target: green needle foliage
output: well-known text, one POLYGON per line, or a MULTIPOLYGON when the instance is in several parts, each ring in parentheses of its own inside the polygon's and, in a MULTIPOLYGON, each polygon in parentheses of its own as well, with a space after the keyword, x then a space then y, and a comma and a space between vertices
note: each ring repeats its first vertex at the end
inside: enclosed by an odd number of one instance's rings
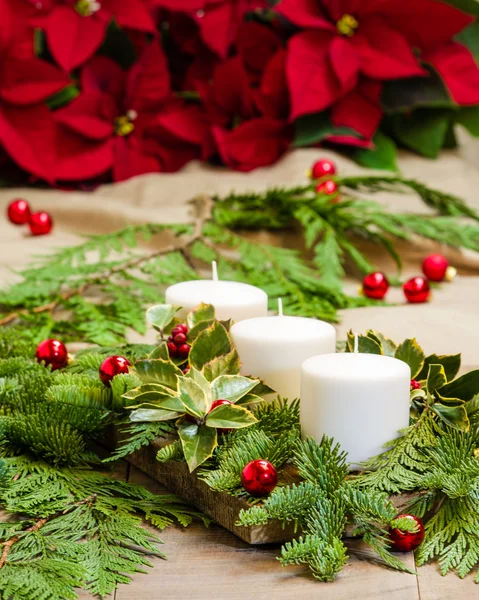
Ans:
POLYGON ((61 249, 37 259, 20 273, 21 281, 0 293, 0 324, 17 322, 25 329, 35 329, 40 340, 49 336, 88 341, 107 346, 122 344, 129 328, 141 333, 145 331, 144 308, 161 300, 161 290, 172 283, 202 277, 212 260, 217 260, 221 278, 251 283, 263 288, 269 295, 272 308, 280 296, 288 314, 316 317, 335 322, 338 309, 372 304, 370 299, 345 295, 341 286, 346 261, 351 262, 360 275, 373 271, 375 267, 358 246, 358 241, 365 240, 381 245, 394 258, 400 270, 401 261, 393 243, 398 240, 409 240, 420 237, 448 244, 453 247, 479 250, 479 227, 477 214, 459 198, 430 188, 417 181, 385 176, 336 177, 340 189, 338 198, 315 193, 316 182, 292 188, 270 189, 263 193, 231 194, 223 198, 197 198, 193 203, 194 214, 191 224, 152 224, 128 227, 114 233, 96 236, 77 246, 61 249), (387 211, 380 203, 365 199, 363 195, 377 192, 416 193, 428 208, 428 214, 417 215, 387 211), (294 232, 301 250, 254 242, 247 231, 294 232), (154 250, 137 247, 143 241, 153 244, 154 250))

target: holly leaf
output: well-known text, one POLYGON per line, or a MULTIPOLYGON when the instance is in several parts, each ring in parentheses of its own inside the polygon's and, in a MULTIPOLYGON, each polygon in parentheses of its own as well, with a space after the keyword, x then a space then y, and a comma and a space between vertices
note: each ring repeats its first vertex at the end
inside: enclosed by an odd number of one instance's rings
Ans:
POLYGON ((182 445, 185 458, 191 473, 209 458, 211 457, 217 444, 217 434, 216 429, 202 425, 198 426, 197 424, 189 422, 182 418, 178 423, 178 432, 182 445))
POLYGON ((470 424, 466 409, 464 405, 452 407, 443 405, 444 404, 436 403, 431 406, 432 410, 446 423, 454 428, 465 432, 469 431, 470 424))
POLYGON ((206 415, 211 405, 203 388, 199 384, 189 377, 183 377, 179 379, 179 397, 187 412, 195 417, 202 418, 206 415))
POLYGON ((397 349, 397 344, 391 339, 379 332, 374 330, 367 330, 367 336, 377 340, 380 344, 382 348, 383 354, 387 356, 394 357, 397 349))
POLYGON ((219 322, 215 321, 211 326, 201 332, 191 346, 189 357, 189 363, 200 371, 209 362, 216 358, 229 353, 232 349, 232 343, 225 329, 219 322))
POLYGON ((152 401, 161 400, 166 397, 171 397, 172 390, 159 384, 146 384, 128 391, 121 396, 124 398, 130 400, 135 400, 140 403, 144 401, 152 401))
MULTIPOLYGON (((382 349, 378 342, 371 338, 363 335, 358 335, 358 351, 361 353, 382 354, 382 349)), ((355 338, 355 334, 350 330, 347 334, 347 352, 354 352, 355 338)))
POLYGON ((398 171, 397 160, 397 154, 396 145, 392 139, 380 131, 378 131, 373 138, 374 145, 374 149, 360 148, 354 149, 351 153, 352 158, 359 164, 366 167, 374 169, 394 171, 398 171))
POLYGON ((441 394, 447 397, 452 397, 467 401, 471 400, 479 391, 479 370, 474 370, 469 372, 444 386, 441 390, 441 394))
POLYGON ((416 378, 420 380, 425 380, 429 371, 429 366, 433 364, 438 364, 443 366, 447 382, 452 381, 459 371, 461 363, 461 354, 451 355, 439 355, 433 354, 425 358, 423 368, 416 378))
POLYGON ((205 378, 204 374, 193 367, 191 367, 186 377, 192 379, 201 387, 205 394, 208 405, 209 403, 210 405, 213 399, 209 381, 205 378))
POLYGON ((229 400, 234 403, 253 390, 259 382, 259 380, 252 379, 238 375, 221 375, 211 383, 211 391, 214 399, 224 399, 229 400))
POLYGON ((404 115, 394 115, 391 120, 392 129, 396 138, 407 147, 429 158, 436 158, 443 146, 452 116, 452 111, 445 109, 419 109, 410 114, 404 115))
POLYGON ((250 411, 243 407, 232 404, 225 404, 214 408, 208 415, 205 422, 208 427, 215 428, 237 429, 251 426, 258 421, 250 411))
MULTIPOLYGON (((427 379, 427 388, 428 392, 432 394, 436 390, 442 390, 447 381, 444 369, 442 365, 433 364, 429 366, 429 369, 427 379)), ((445 395, 449 397, 448 393, 445 395)))
POLYGON ((135 410, 130 413, 130 420, 133 422, 150 422, 165 421, 181 417, 183 413, 175 411, 158 409, 159 408, 140 408, 135 410))
POLYGON ((190 329, 202 322, 210 322, 214 321, 215 317, 215 310, 213 305, 209 304, 201 303, 198 307, 188 314, 187 319, 187 324, 190 329))
POLYGON ((417 342, 415 338, 411 339, 407 339, 397 347, 394 357, 404 362, 410 366, 411 370, 411 379, 415 379, 422 369, 425 359, 425 355, 422 349, 417 342))
POLYGON ((165 386, 173 390, 177 390, 177 377, 181 377, 183 374, 179 368, 169 360, 157 359, 145 359, 135 363, 136 372, 143 383, 157 383, 165 386))
POLYGON ((178 308, 171 305, 161 304, 149 308, 146 313, 146 318, 149 323, 157 330, 162 331, 168 326, 175 317, 178 308))
POLYGON ((241 406, 254 404, 258 404, 264 402, 263 398, 255 394, 248 394, 239 399, 235 404, 235 406, 241 406))
POLYGON ((208 381, 212 381, 223 374, 230 374, 234 375, 240 373, 240 362, 238 354, 236 350, 233 350, 227 354, 220 356, 205 364, 203 368, 203 373, 208 381))
POLYGON ((258 396, 263 397, 267 395, 277 393, 274 389, 270 387, 262 381, 260 381, 253 389, 251 392, 254 395, 258 396))
POLYGON ((167 343, 163 341, 163 342, 159 345, 150 353, 149 358, 150 359, 158 359, 169 360, 169 354, 167 346, 167 343))
POLYGON ((328 112, 323 112, 311 114, 299 117, 295 122, 295 133, 293 147, 297 147, 312 146, 332 135, 337 136, 349 136, 356 137, 360 139, 361 135, 353 129, 346 127, 337 127, 332 124, 328 112))

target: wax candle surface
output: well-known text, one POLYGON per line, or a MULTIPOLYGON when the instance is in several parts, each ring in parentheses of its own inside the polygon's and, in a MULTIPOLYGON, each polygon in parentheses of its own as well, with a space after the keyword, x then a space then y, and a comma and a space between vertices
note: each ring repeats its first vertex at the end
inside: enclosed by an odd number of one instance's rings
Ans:
POLYGON ((252 319, 235 324, 231 327, 231 335, 242 362, 241 373, 245 375, 251 375, 262 379, 279 394, 283 397, 291 399, 298 398, 300 393, 301 365, 305 359, 318 354, 335 352, 336 334, 334 327, 327 323, 318 320, 298 317, 284 316, 272 316, 270 317, 252 319))
POLYGON ((363 461, 384 451, 382 445, 398 436, 398 430, 409 425, 410 384, 411 374, 410 367, 402 361, 386 356, 361 353, 337 353, 310 358, 303 363, 301 371, 301 400, 300 415, 302 436, 311 436, 319 442, 324 434, 335 439, 348 454, 348 460, 353 468, 363 461))
POLYGON ((220 320, 232 319, 236 322, 256 317, 266 316, 268 308, 268 298, 266 293, 261 289, 251 285, 238 282, 207 280, 193 280, 176 284, 166 289, 166 303, 183 307, 177 314, 180 318, 185 318, 188 313, 202 303, 213 304, 216 310, 216 318, 220 320))

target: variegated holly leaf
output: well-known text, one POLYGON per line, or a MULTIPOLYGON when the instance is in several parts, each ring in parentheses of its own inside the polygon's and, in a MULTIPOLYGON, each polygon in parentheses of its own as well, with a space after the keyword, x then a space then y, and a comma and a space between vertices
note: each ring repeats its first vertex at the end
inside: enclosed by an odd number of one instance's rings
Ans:
POLYGON ((217 444, 217 433, 216 429, 205 425, 199 425, 195 423, 191 423, 184 419, 180 419, 177 424, 178 428, 178 432, 183 449, 184 455, 190 472, 192 472, 209 458, 211 457, 217 444))
POLYGON ((171 396, 174 392, 171 389, 159 384, 145 384, 141 386, 133 389, 126 392, 122 397, 128 400, 134 400, 138 403, 141 403, 145 401, 157 401, 171 396))
MULTIPOLYGON (((358 351, 361 353, 382 354, 382 349, 380 343, 376 340, 364 335, 358 335, 358 351)), ((355 343, 355 335, 351 330, 347 334, 347 343, 346 352, 353 352, 355 343)))
POLYGON ((441 390, 441 394, 447 397, 452 397, 467 401, 471 400, 479 391, 479 370, 473 370, 445 385, 441 390))
POLYGON ((433 364, 429 366, 429 370, 426 383, 428 392, 432 394, 434 391, 439 390, 446 384, 446 377, 444 369, 442 365, 433 364))
POLYGON ((229 353, 232 349, 232 343, 226 330, 219 322, 215 321, 211 326, 201 332, 193 343, 190 350, 189 359, 190 364, 200 371, 208 363, 221 356, 229 353))
POLYGON ((172 362, 168 360, 158 359, 145 359, 135 363, 136 372, 143 383, 157 383, 173 390, 177 390, 177 378, 183 375, 182 371, 172 362))
POLYGON ((415 338, 411 339, 408 339, 398 346, 395 353, 395 358, 401 360, 410 366, 411 370, 411 379, 415 379, 422 370, 425 358, 425 355, 422 349, 417 342, 415 338))
POLYGON ((187 319, 187 324, 189 329, 193 328, 202 322, 208 322, 211 324, 215 319, 215 310, 213 305, 209 304, 201 303, 198 307, 188 314, 187 319))
POLYGON ((207 380, 212 381, 221 375, 226 374, 230 374, 232 375, 239 374, 241 365, 237 351, 233 349, 229 353, 216 358, 205 364, 202 370, 207 380))
POLYGON ((438 364, 443 366, 447 381, 452 381, 459 371, 461 364, 461 354, 451 355, 438 355, 434 354, 426 357, 421 371, 416 378, 419 380, 426 380, 430 364, 438 364))
POLYGON ((237 429, 251 426, 258 421, 250 411, 243 407, 232 404, 225 404, 216 407, 207 415, 205 423, 209 427, 230 429, 237 429))
POLYGON ((161 332, 168 326, 175 317, 178 308, 171 305, 165 304, 161 304, 152 307, 147 310, 146 315, 147 322, 153 326, 157 330, 161 332))
POLYGON ((165 421, 173 419, 177 419, 178 417, 182 416, 183 413, 175 411, 159 409, 157 408, 140 408, 135 410, 130 413, 130 420, 133 422, 148 422, 165 421))
POLYGON ((387 356, 394 357, 397 349, 397 344, 392 340, 386 336, 379 332, 375 330, 367 330, 367 336, 374 340, 378 342, 382 349, 382 353, 387 356))
POLYGON ((211 390, 213 399, 225 399, 234 403, 253 390, 259 382, 259 380, 252 379, 238 375, 221 375, 211 383, 211 390))
POLYGON ((449 406, 439 403, 434 403, 430 408, 446 423, 456 429, 466 432, 470 430, 470 424, 466 408, 464 404, 460 406, 449 406))
POLYGON ((183 404, 187 413, 201 419, 207 414, 211 405, 211 401, 208 398, 207 394, 201 385, 200 385, 190 377, 181 377, 178 381, 179 398, 183 404))
POLYGON ((210 385, 210 383, 205 377, 201 371, 199 371, 192 366, 186 376, 188 378, 192 379, 201 387, 205 394, 207 403, 210 404, 213 400, 213 394, 210 385))

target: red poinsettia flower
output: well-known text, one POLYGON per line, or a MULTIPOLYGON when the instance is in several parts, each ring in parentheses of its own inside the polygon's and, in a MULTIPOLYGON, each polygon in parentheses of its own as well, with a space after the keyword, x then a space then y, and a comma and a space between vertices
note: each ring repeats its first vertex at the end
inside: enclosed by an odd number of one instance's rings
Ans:
POLYGON ((283 0, 276 9, 296 25, 307 29, 291 37, 288 50, 287 71, 292 103, 292 118, 320 111, 330 106, 339 98, 350 92, 356 87, 360 75, 379 81, 426 75, 412 49, 420 43, 423 47, 430 48, 449 39, 472 21, 469 17, 456 9, 435 0, 360 0, 283 0))
MULTIPOLYGON (((198 107, 186 105, 172 96, 170 85, 170 80, 165 57, 159 45, 155 43, 149 46, 139 60, 127 74, 117 64, 105 57, 96 57, 83 68, 81 78, 83 93, 70 104, 55 113, 56 120, 71 132, 89 140, 92 145, 101 144, 103 160, 101 164, 112 170, 115 181, 123 180, 136 175, 149 172, 176 170, 194 158, 206 157, 212 151, 207 124, 198 107)), ((81 179, 73 172, 69 179, 81 179)))
POLYGON ((268 7, 266 0, 153 0, 153 4, 174 11, 185 12, 191 15, 198 25, 202 39, 207 46, 223 58, 227 55, 229 49, 235 39, 238 28, 247 13, 268 7))
POLYGON ((38 14, 33 14, 30 19, 45 30, 49 47, 55 60, 65 71, 69 71, 79 66, 92 56, 104 40, 107 27, 113 17, 120 26, 141 32, 154 33, 155 29, 154 23, 145 5, 143 0, 39 0, 31 4, 37 7, 38 14))

